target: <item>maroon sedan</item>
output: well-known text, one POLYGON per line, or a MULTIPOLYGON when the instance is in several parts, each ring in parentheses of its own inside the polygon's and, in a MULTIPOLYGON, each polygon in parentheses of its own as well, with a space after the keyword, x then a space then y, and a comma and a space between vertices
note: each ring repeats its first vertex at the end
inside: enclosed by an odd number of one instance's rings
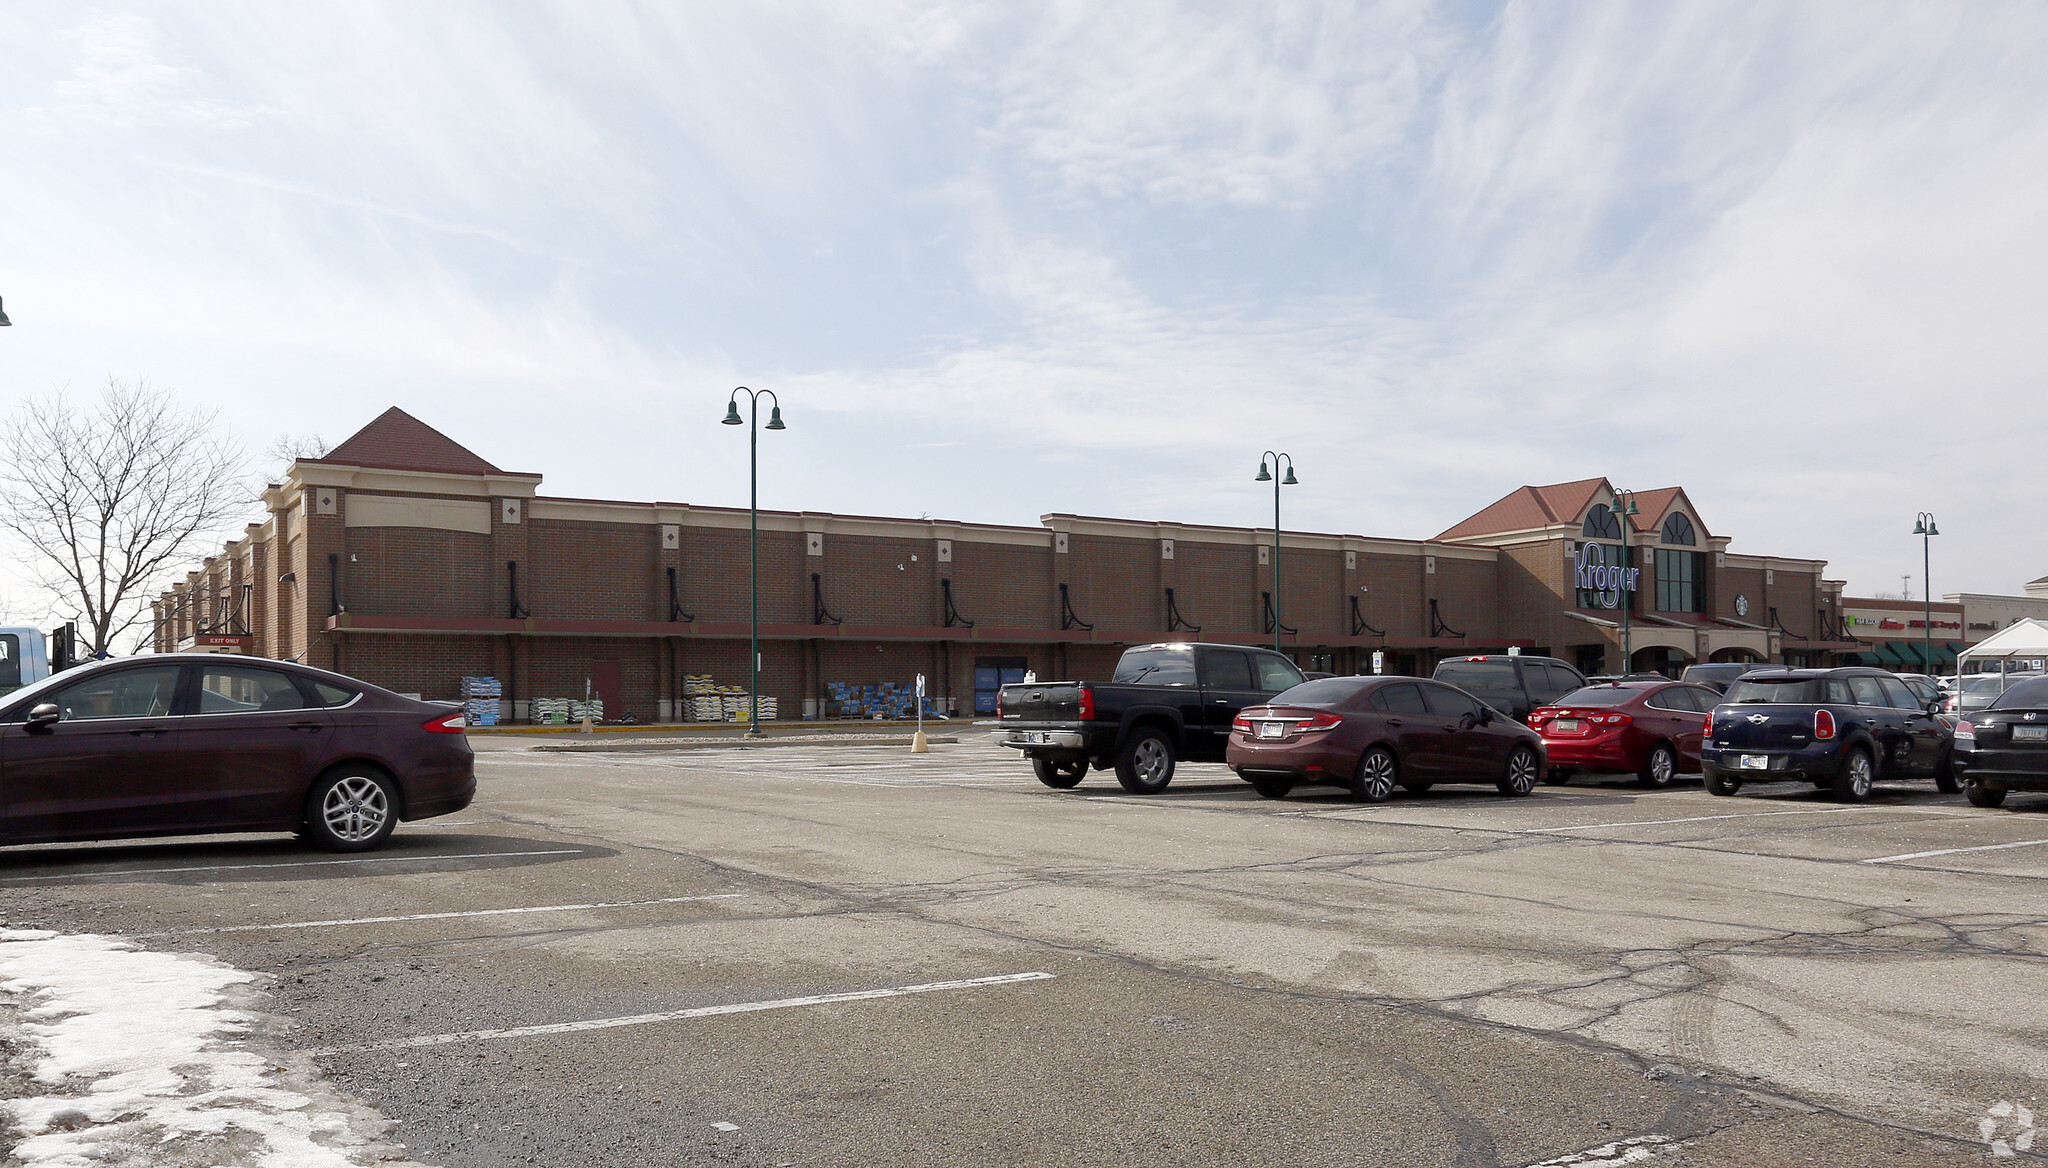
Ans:
POLYGON ((330 851, 363 851, 385 843, 398 822, 448 814, 467 806, 475 794, 474 759, 460 711, 400 696, 347 677, 289 663, 227 655, 171 654, 112 660, 65 671, 9 695, 0 710, 0 844, 245 831, 291 831, 330 851))
POLYGON ((1440 782, 1488 783, 1510 796, 1528 795, 1544 766, 1542 739, 1532 731, 1452 685, 1406 677, 1337 677, 1309 681, 1280 693, 1264 705, 1248 707, 1234 719, 1225 761, 1267 798, 1283 798, 1296 784, 1317 783, 1348 787, 1356 797, 1372 803, 1388 799, 1397 785, 1418 793, 1440 782))
POLYGON ((1620 681, 1581 688, 1531 712, 1528 723, 1544 740, 1551 768, 1545 780, 1556 785, 1566 782, 1578 771, 1635 773, 1645 785, 1667 787, 1678 774, 1700 772, 1700 746, 1708 715, 1723 698, 1707 686, 1671 681, 1620 681))

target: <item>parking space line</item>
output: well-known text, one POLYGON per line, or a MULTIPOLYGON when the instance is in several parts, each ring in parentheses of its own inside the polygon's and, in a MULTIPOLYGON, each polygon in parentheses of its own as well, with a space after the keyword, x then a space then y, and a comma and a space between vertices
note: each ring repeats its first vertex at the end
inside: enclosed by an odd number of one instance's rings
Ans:
POLYGON ((1515 834, 1559 832, 1621 827, 1657 825, 1772 816, 1827 814, 1857 811, 1889 811, 1883 807, 1843 807, 1748 813, 1734 813, 1644 821, 1631 821, 1535 828, 1499 829, 1515 834))
POLYGON ((602 909, 740 898, 748 894, 715 894, 630 901, 519 907, 286 923, 201 927, 133 935, 139 938, 151 938, 208 934, 301 929, 522 914, 602 909))
POLYGON ((276 863, 192 866, 77 872, 42 876, 0 877, 0 884, 174 873, 264 869, 276 869, 373 863, 389 863, 582 854, 585 849, 552 849, 486 853, 466 853, 411 856, 369 856, 346 859, 276 863))
POLYGON ((310 1052, 317 1056, 339 1053, 431 1047, 466 1042, 561 1034, 733 1014, 885 998, 942 991, 1012 984, 1049 979, 1057 976, 1046 972, 1030 972, 869 990, 703 1007, 668 1012, 494 1030, 481 1030, 430 1035, 318 1049, 310 1052))
POLYGON ((1953 854, 2018 848, 2031 846, 2048 845, 2048 838, 1996 844, 1944 849, 1903 854, 1862 860, 1861 863, 1870 864, 1888 863, 1953 854))

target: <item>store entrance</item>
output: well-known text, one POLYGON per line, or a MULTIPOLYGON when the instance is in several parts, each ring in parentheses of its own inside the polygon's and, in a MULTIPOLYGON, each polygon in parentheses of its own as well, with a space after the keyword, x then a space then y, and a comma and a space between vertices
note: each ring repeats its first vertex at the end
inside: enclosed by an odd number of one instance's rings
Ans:
POLYGON ((997 711, 997 699, 1001 685, 1023 682, 1029 659, 1022 657, 977 657, 974 661, 974 715, 979 716, 993 716, 997 711))

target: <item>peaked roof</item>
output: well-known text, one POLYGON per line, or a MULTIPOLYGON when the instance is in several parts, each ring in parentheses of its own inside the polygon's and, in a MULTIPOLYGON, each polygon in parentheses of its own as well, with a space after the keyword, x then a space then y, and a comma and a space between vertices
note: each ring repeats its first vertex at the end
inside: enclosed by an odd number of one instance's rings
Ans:
POLYGON ((505 473, 435 429, 394 406, 323 456, 302 461, 419 472, 469 475, 496 475, 505 473))
MULTIPOLYGON (((1615 490, 1604 477, 1546 486, 1524 486, 1437 536, 1439 542, 1557 525, 1577 523, 1592 502, 1612 499, 1615 490)), ((1663 518, 1677 501, 1684 500, 1689 511, 1695 511, 1679 486, 1636 492, 1637 513, 1630 521, 1636 533, 1658 532, 1663 518)), ((1708 534, 1702 521, 1695 521, 1702 537, 1708 534)))

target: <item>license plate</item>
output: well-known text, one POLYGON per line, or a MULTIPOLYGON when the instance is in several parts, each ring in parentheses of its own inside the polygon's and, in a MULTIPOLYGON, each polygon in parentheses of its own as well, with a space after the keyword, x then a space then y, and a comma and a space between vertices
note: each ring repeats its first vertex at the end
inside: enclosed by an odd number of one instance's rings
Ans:
POLYGON ((1770 761, 1768 756, 1758 755, 1741 755, 1738 759, 1738 768, 1746 770, 1769 770, 1770 761))
POLYGON ((1012 733, 1012 740, 1029 744, 1046 744, 1050 742, 1050 732, 1035 732, 1021 731, 1012 733))
POLYGON ((1280 738, 1284 736, 1285 730, 1284 724, 1276 722, 1261 722, 1258 728, 1258 738, 1280 738))
POLYGON ((1554 729, 1559 732, 1577 732, 1583 727, 1579 719, 1558 719, 1554 724, 1554 729))
POLYGON ((2013 741, 2048 741, 2048 726, 2014 726, 2012 732, 2013 741))

